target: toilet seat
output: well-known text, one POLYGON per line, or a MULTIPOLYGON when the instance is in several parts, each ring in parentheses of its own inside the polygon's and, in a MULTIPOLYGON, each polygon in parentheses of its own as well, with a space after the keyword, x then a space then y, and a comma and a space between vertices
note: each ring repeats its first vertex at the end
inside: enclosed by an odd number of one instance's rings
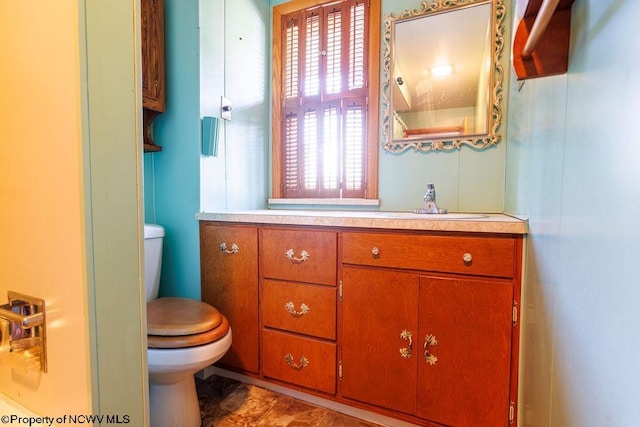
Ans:
POLYGON ((203 302, 185 298, 166 297, 157 299, 147 302, 147 322, 148 348, 178 348, 198 346, 216 341, 226 335, 229 330, 229 324, 226 318, 215 308, 203 302))

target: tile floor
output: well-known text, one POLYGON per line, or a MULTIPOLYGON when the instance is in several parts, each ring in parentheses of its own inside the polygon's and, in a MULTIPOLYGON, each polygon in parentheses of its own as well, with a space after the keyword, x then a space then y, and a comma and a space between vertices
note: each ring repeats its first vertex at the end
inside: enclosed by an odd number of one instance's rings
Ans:
POLYGON ((329 426, 342 427, 374 427, 378 425, 342 414, 258 387, 215 375, 204 380, 196 379, 196 384, 202 417, 202 427, 262 426, 277 427, 329 426))

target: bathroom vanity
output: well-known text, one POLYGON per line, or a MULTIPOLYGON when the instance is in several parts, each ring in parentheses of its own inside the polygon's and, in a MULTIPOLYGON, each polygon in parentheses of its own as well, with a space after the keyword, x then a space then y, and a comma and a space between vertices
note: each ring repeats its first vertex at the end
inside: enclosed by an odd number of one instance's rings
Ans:
POLYGON ((420 215, 411 213, 266 210, 199 214, 201 239, 202 298, 227 316, 234 332, 232 349, 218 365, 245 375, 345 404, 422 425, 505 425, 516 422, 523 241, 527 231, 527 222, 500 214, 470 214, 420 215))

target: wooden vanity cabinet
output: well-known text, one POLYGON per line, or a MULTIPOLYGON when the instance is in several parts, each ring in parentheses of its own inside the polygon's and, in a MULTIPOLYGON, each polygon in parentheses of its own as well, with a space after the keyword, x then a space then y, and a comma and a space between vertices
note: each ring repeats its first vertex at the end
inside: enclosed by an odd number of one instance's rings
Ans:
POLYGON ((217 308, 229 321, 232 331, 232 345, 226 355, 219 361, 218 365, 257 374, 259 370, 259 322, 258 299, 258 228, 254 226, 232 225, 207 222, 200 222, 201 256, 201 282, 202 300, 217 308))
POLYGON ((430 426, 505 426, 516 423, 520 289, 523 235, 516 234, 444 232, 266 224, 246 224, 203 221, 201 225, 203 300, 216 306, 228 317, 234 332, 232 351, 219 363, 264 380, 407 421, 430 426))
POLYGON ((260 231, 261 309, 262 328, 261 333, 261 351, 262 373, 264 377, 303 387, 318 392, 335 395, 337 358, 336 325, 337 232, 297 228, 263 227, 260 231))
POLYGON ((340 305, 342 316, 340 341, 342 375, 339 388, 343 397, 401 412, 444 425, 457 426, 507 426, 513 416, 512 401, 515 384, 511 367, 517 355, 514 316, 520 292, 513 292, 516 284, 519 290, 519 239, 513 237, 420 235, 353 232, 342 234, 342 299, 340 305))

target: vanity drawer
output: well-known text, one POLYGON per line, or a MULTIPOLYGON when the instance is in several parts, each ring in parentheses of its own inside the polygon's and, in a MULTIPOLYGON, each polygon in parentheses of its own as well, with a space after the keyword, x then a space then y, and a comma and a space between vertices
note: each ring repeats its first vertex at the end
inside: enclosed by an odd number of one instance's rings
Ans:
POLYGON ((262 280, 262 317, 264 326, 285 330, 332 340, 336 339, 336 288, 323 286, 302 284, 269 280, 262 280))
POLYGON ((262 356, 263 376, 272 378, 326 393, 335 394, 336 384, 336 344, 269 330, 262 330, 262 356))
POLYGON ((312 230, 292 229, 280 229, 262 228, 261 233, 261 250, 260 257, 263 277, 301 282, 314 283, 336 286, 337 236, 336 232, 312 230))
POLYGON ((516 243, 514 237, 504 236, 453 236, 374 233, 347 232, 342 234, 342 263, 372 266, 401 268, 510 278, 514 276, 514 265, 516 254, 516 243))

